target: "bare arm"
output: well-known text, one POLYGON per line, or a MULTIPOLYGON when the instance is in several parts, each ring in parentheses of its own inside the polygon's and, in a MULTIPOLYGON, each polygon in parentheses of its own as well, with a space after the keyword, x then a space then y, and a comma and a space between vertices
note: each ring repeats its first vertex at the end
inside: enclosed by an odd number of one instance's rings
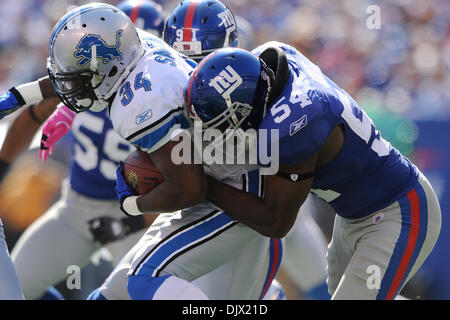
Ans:
POLYGON ((172 148, 178 143, 170 141, 155 152, 149 154, 155 164, 164 176, 164 181, 149 193, 138 198, 137 203, 138 207, 141 212, 158 214, 157 213, 171 212, 195 205, 205 200, 206 186, 206 179, 203 173, 203 169, 202 165, 188 164, 183 164, 175 165, 171 159, 171 154, 172 148))
MULTIPOLYGON (((295 221, 300 207, 306 199, 312 184, 313 178, 306 179, 300 182, 292 182, 287 179, 276 176, 267 176, 265 184, 264 197, 261 198, 249 193, 234 188, 222 183, 211 177, 207 177, 207 199, 221 208, 229 215, 235 219, 240 221, 265 236, 273 238, 281 238, 285 236, 291 228, 295 221)), ((295 166, 290 165, 289 168, 280 166, 280 172, 295 173, 299 174, 313 172, 316 166, 317 160, 317 154, 309 159, 295 166)))
POLYGON ((34 136, 42 124, 50 115, 54 111, 59 100, 54 98, 52 99, 47 99, 33 106, 23 110, 21 112, 13 121, 8 131, 0 151, 0 159, 8 163, 12 163, 30 144, 34 136))

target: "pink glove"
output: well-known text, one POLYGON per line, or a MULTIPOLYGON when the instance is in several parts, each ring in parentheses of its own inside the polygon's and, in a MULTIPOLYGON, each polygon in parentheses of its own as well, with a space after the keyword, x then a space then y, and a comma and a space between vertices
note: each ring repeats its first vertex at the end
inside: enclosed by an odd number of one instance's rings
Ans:
POLYGON ((44 162, 47 160, 48 156, 52 154, 55 143, 68 133, 71 127, 76 114, 76 113, 71 110, 67 107, 63 105, 63 106, 57 108, 50 116, 43 125, 41 141, 39 155, 40 159, 44 162))

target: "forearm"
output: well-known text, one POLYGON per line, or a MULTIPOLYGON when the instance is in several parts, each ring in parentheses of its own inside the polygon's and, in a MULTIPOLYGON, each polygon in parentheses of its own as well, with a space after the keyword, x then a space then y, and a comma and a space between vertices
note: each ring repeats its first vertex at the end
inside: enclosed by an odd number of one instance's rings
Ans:
POLYGON ((199 181, 189 186, 189 188, 185 187, 181 181, 165 181, 163 182, 150 192, 137 198, 137 205, 140 211, 144 213, 150 213, 155 214, 171 212, 187 208, 205 201, 206 185, 206 181, 199 181))
POLYGON ((265 236, 269 237, 278 238, 283 236, 279 230, 279 223, 277 218, 276 209, 267 204, 264 199, 250 193, 236 189, 217 180, 209 176, 207 178, 207 187, 206 198, 224 211, 233 218, 241 222, 265 236))
POLYGON ((55 108, 58 101, 57 99, 50 99, 36 105, 30 109, 30 107, 21 111, 21 113, 13 120, 11 125, 9 128, 2 146, 0 150, 0 159, 8 163, 12 163, 24 150, 28 148, 34 136, 39 129, 41 124, 48 118, 55 108))

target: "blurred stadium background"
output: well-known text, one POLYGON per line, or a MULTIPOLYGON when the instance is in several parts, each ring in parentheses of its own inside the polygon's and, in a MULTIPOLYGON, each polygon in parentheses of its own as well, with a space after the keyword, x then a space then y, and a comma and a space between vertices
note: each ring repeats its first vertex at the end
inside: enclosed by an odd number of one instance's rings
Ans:
MULTIPOLYGON (((222 0, 235 14, 248 20, 254 33, 249 45, 253 47, 269 40, 283 41, 293 45, 320 67, 322 71, 353 96, 372 118, 376 126, 388 140, 412 160, 427 176, 438 194, 443 215, 442 232, 435 249, 423 267, 403 291, 404 295, 412 299, 450 299, 450 276, 446 273, 450 266, 450 217, 446 215, 450 207, 450 146, 450 2, 446 0, 385 0, 381 1, 349 0, 334 1, 316 0, 222 0), (381 24, 379 29, 367 27, 372 14, 368 9, 373 4, 380 9, 381 24)), ((93 1, 57 0, 16 0, 0 2, 0 92, 4 92, 13 86, 46 75, 45 61, 48 55, 48 42, 52 28, 70 5, 80 5, 93 1)), ((23 230, 58 198, 61 180, 66 173, 69 154, 62 139, 53 159, 44 165, 40 163, 37 151, 32 149, 22 155, 0 187, 0 214, 5 225, 10 251, 23 230)), ((83 298, 103 280, 110 267, 100 251, 98 260, 92 262, 101 265, 100 269, 87 268, 82 279, 82 289, 69 291, 60 285, 67 298, 83 298)), ((302 299, 301 293, 281 270, 279 279, 285 287, 290 299, 302 299)), ((329 239, 331 233, 333 215, 328 213, 315 216, 329 239)), ((156 0, 167 14, 179 1, 156 0)), ((0 121, 0 143, 2 140, 13 115, 0 121)), ((114 5, 119 1, 105 1, 114 5)))

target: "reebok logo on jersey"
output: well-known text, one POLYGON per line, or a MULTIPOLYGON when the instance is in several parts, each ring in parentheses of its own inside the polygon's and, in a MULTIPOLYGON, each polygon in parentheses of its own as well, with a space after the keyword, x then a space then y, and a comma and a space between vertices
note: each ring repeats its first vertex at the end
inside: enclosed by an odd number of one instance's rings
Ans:
POLYGON ((136 124, 139 125, 148 120, 152 117, 152 109, 149 109, 136 116, 136 124))
POLYGON ((73 54, 77 58, 82 58, 76 63, 80 66, 84 66, 90 61, 96 58, 100 58, 106 64, 117 58, 120 62, 123 58, 122 54, 119 50, 120 44, 120 38, 122 34, 122 30, 118 30, 116 34, 116 44, 112 46, 107 45, 105 41, 98 35, 90 34, 86 34, 80 41, 76 48, 78 50, 73 54), (95 57, 93 57, 92 47, 96 47, 95 57))
POLYGON ((227 100, 230 96, 233 91, 242 84, 243 80, 235 70, 229 65, 225 69, 220 72, 218 76, 210 80, 209 86, 212 87, 227 100))
POLYGON ((299 119, 291 124, 290 127, 290 136, 294 135, 296 133, 307 125, 307 115, 305 115, 299 119))

